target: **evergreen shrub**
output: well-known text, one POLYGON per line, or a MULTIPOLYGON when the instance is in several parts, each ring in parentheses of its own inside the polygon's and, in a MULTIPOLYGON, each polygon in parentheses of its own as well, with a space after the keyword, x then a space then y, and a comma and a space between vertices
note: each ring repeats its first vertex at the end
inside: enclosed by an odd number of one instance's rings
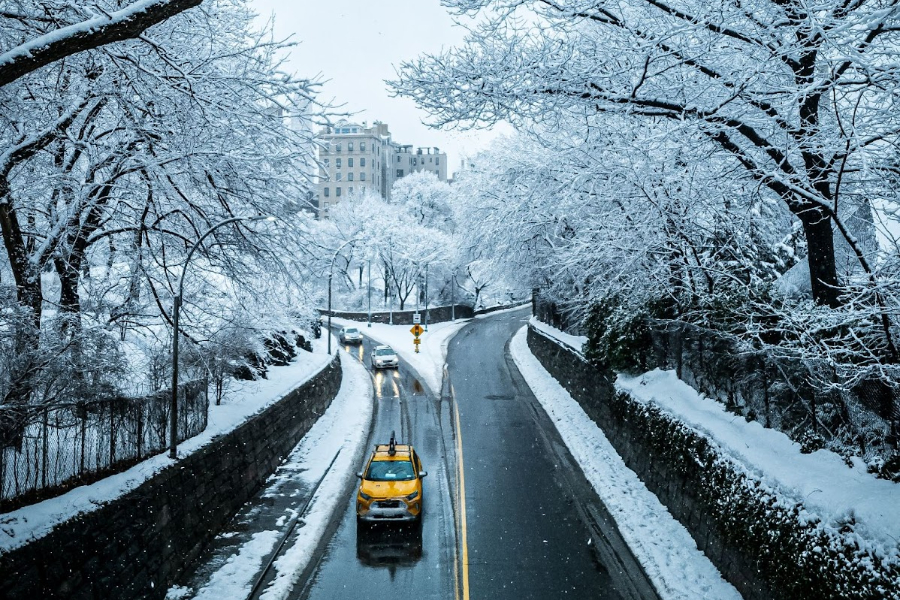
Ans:
POLYGON ((839 526, 826 524, 801 503, 785 498, 758 478, 724 455, 714 443, 654 405, 639 402, 620 390, 609 405, 612 417, 642 439, 637 440, 658 465, 656 470, 678 475, 684 479, 683 490, 690 490, 706 515, 712 520, 723 543, 754 563, 760 577, 768 583, 775 597, 794 600, 839 600, 900 598, 900 547, 884 547, 855 533, 853 520, 839 526))

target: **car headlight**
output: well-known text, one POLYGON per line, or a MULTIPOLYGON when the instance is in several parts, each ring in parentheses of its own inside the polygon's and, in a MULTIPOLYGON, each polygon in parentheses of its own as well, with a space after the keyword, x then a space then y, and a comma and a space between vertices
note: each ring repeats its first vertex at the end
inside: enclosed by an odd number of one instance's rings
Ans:
POLYGON ((358 493, 360 497, 366 501, 368 501, 372 499, 373 498, 369 495, 361 491, 358 492, 358 493))
POLYGON ((406 496, 407 500, 411 501, 418 497, 420 495, 419 494, 418 490, 406 496))

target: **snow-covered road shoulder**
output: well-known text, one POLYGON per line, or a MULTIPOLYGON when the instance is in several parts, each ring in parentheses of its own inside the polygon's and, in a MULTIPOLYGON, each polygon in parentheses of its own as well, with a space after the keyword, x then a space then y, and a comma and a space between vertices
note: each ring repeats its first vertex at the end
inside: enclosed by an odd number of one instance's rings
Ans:
POLYGON ((618 525, 623 537, 649 576, 662 600, 713 598, 720 600, 740 600, 741 596, 733 586, 726 582, 711 562, 698 548, 689 533, 645 486, 633 471, 628 468, 598 427, 571 396, 543 367, 527 346, 527 325, 517 333, 510 344, 510 351, 523 377, 555 425, 574 458, 618 525))
MULTIPOLYGON (((371 379, 366 369, 356 360, 345 352, 339 352, 343 373, 341 388, 329 407, 266 484, 263 496, 281 495, 280 485, 286 477, 299 477, 311 488, 321 479, 320 485, 282 554, 274 563, 274 579, 262 592, 260 600, 280 600, 286 598, 312 559, 332 516, 347 500, 344 489, 358 466, 370 428, 373 411, 371 379), (333 466, 326 472, 330 462, 337 453, 333 466)), ((166 595, 169 600, 192 598, 198 600, 246 597, 264 563, 280 542, 289 520, 296 515, 296 510, 288 510, 280 520, 284 526, 280 531, 258 531, 239 547, 233 549, 234 554, 197 591, 174 585, 166 595)), ((232 534, 226 531, 220 536, 229 538, 232 534)))

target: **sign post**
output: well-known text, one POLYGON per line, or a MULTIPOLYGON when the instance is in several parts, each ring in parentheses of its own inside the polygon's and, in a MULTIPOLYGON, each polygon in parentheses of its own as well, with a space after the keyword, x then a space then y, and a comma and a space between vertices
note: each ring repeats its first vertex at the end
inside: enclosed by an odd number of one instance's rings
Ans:
MULTIPOLYGON (((424 330, 420 324, 417 321, 409 331, 415 336, 413 341, 415 348, 415 352, 419 353, 420 336, 424 330)), ((418 313, 415 314, 418 316, 418 313)))

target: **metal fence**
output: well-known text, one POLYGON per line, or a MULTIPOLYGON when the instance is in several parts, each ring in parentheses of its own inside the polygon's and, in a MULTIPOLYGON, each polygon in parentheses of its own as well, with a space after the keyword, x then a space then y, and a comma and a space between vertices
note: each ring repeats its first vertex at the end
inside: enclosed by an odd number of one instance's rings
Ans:
MULTIPOLYGON (((162 391, 149 396, 138 398, 116 398, 67 404, 16 406, 0 406, 0 512, 22 504, 61 493, 70 488, 125 469, 144 458, 162 452, 168 444, 170 392, 162 391)), ((207 380, 195 380, 179 385, 178 405, 178 440, 182 441, 198 434, 207 427, 208 405, 207 380)))
POLYGON ((897 449, 900 432, 900 401, 898 392, 900 369, 889 366, 853 385, 844 383, 832 366, 823 362, 787 357, 777 357, 764 352, 745 349, 717 332, 680 322, 654 320, 651 325, 653 348, 649 366, 675 370, 679 378, 695 389, 722 402, 732 411, 769 427, 783 431, 796 440, 811 440, 814 449, 816 439, 834 449, 844 448, 864 457, 876 454, 884 456, 897 449))

